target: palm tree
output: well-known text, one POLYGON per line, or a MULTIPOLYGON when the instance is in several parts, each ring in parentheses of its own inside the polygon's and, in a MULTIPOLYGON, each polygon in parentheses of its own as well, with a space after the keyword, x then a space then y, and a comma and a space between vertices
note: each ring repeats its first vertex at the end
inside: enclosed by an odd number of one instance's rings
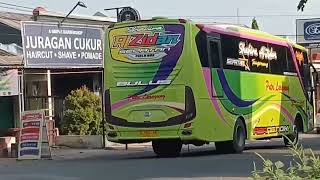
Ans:
POLYGON ((257 22, 255 18, 252 19, 251 28, 254 29, 259 30, 259 27, 257 22))

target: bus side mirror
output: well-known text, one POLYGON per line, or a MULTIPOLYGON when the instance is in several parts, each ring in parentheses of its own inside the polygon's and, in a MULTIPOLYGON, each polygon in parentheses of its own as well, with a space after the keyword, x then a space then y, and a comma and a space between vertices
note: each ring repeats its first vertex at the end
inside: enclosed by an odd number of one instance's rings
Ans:
POLYGON ((319 86, 319 77, 318 73, 316 69, 313 65, 314 64, 310 64, 310 66, 312 69, 312 75, 314 87, 315 87, 319 86))
POLYGON ((314 85, 316 88, 319 84, 319 79, 318 72, 314 72, 313 70, 312 75, 314 83, 314 85))
POLYGON ((317 90, 316 89, 315 87, 307 87, 307 91, 309 92, 313 92, 317 90))
POLYGON ((303 64, 303 72, 305 76, 306 77, 310 76, 310 67, 312 67, 308 64, 303 64))

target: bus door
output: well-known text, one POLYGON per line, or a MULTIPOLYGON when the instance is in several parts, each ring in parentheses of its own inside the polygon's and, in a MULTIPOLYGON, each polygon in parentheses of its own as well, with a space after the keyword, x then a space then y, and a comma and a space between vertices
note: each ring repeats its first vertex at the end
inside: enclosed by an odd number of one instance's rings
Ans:
POLYGON ((303 67, 302 73, 303 83, 304 85, 305 93, 307 100, 312 106, 309 106, 307 102, 305 104, 306 107, 305 107, 308 117, 309 122, 308 123, 308 129, 313 128, 314 126, 314 100, 314 86, 312 82, 312 78, 311 69, 306 52, 303 52, 304 58, 305 59, 303 62, 302 69, 303 67))
POLYGON ((305 106, 303 108, 305 109, 308 121, 308 129, 312 128, 314 126, 313 121, 314 121, 313 110, 313 89, 311 81, 312 80, 311 75, 311 70, 308 59, 307 53, 294 48, 296 59, 302 79, 302 83, 303 83, 306 100, 303 106, 305 106))
POLYGON ((217 73, 217 69, 221 69, 222 67, 222 62, 221 45, 220 38, 217 34, 216 36, 208 36, 207 39, 208 56, 210 69, 211 69, 211 73, 212 97, 215 98, 223 98, 223 90, 221 86, 222 85, 215 85, 218 84, 213 82, 215 81, 216 83, 219 78, 217 73))

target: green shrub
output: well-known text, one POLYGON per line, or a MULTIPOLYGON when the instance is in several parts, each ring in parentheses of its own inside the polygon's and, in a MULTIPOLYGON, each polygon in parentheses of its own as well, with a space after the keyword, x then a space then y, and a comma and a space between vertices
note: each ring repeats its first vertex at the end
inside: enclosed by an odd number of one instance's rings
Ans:
POLYGON ((286 167, 281 161, 273 162, 271 160, 263 158, 260 154, 256 153, 263 161, 263 170, 257 170, 254 162, 254 169, 251 179, 258 180, 313 180, 320 179, 320 161, 319 157, 315 155, 311 149, 304 149, 302 145, 294 145, 290 148, 292 152, 293 159, 290 163, 290 165, 286 167))
POLYGON ((85 86, 73 91, 65 98, 66 102, 66 110, 64 113, 64 117, 61 123, 61 130, 62 134, 75 135, 94 135, 101 134, 102 130, 101 126, 102 124, 102 115, 101 98, 92 92, 85 86))

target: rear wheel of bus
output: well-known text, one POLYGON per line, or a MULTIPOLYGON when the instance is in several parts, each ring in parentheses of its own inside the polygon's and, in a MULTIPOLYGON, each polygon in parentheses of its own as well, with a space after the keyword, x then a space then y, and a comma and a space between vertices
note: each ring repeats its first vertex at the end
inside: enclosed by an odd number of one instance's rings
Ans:
POLYGON ((175 140, 153 140, 152 142, 152 146, 155 154, 160 157, 174 157, 179 156, 182 148, 182 141, 177 139, 173 139, 175 140))
POLYGON ((216 149, 219 153, 240 153, 244 150, 246 137, 246 131, 245 126, 242 122, 241 120, 237 120, 235 124, 233 136, 233 140, 229 141, 217 142, 215 143, 216 149))

